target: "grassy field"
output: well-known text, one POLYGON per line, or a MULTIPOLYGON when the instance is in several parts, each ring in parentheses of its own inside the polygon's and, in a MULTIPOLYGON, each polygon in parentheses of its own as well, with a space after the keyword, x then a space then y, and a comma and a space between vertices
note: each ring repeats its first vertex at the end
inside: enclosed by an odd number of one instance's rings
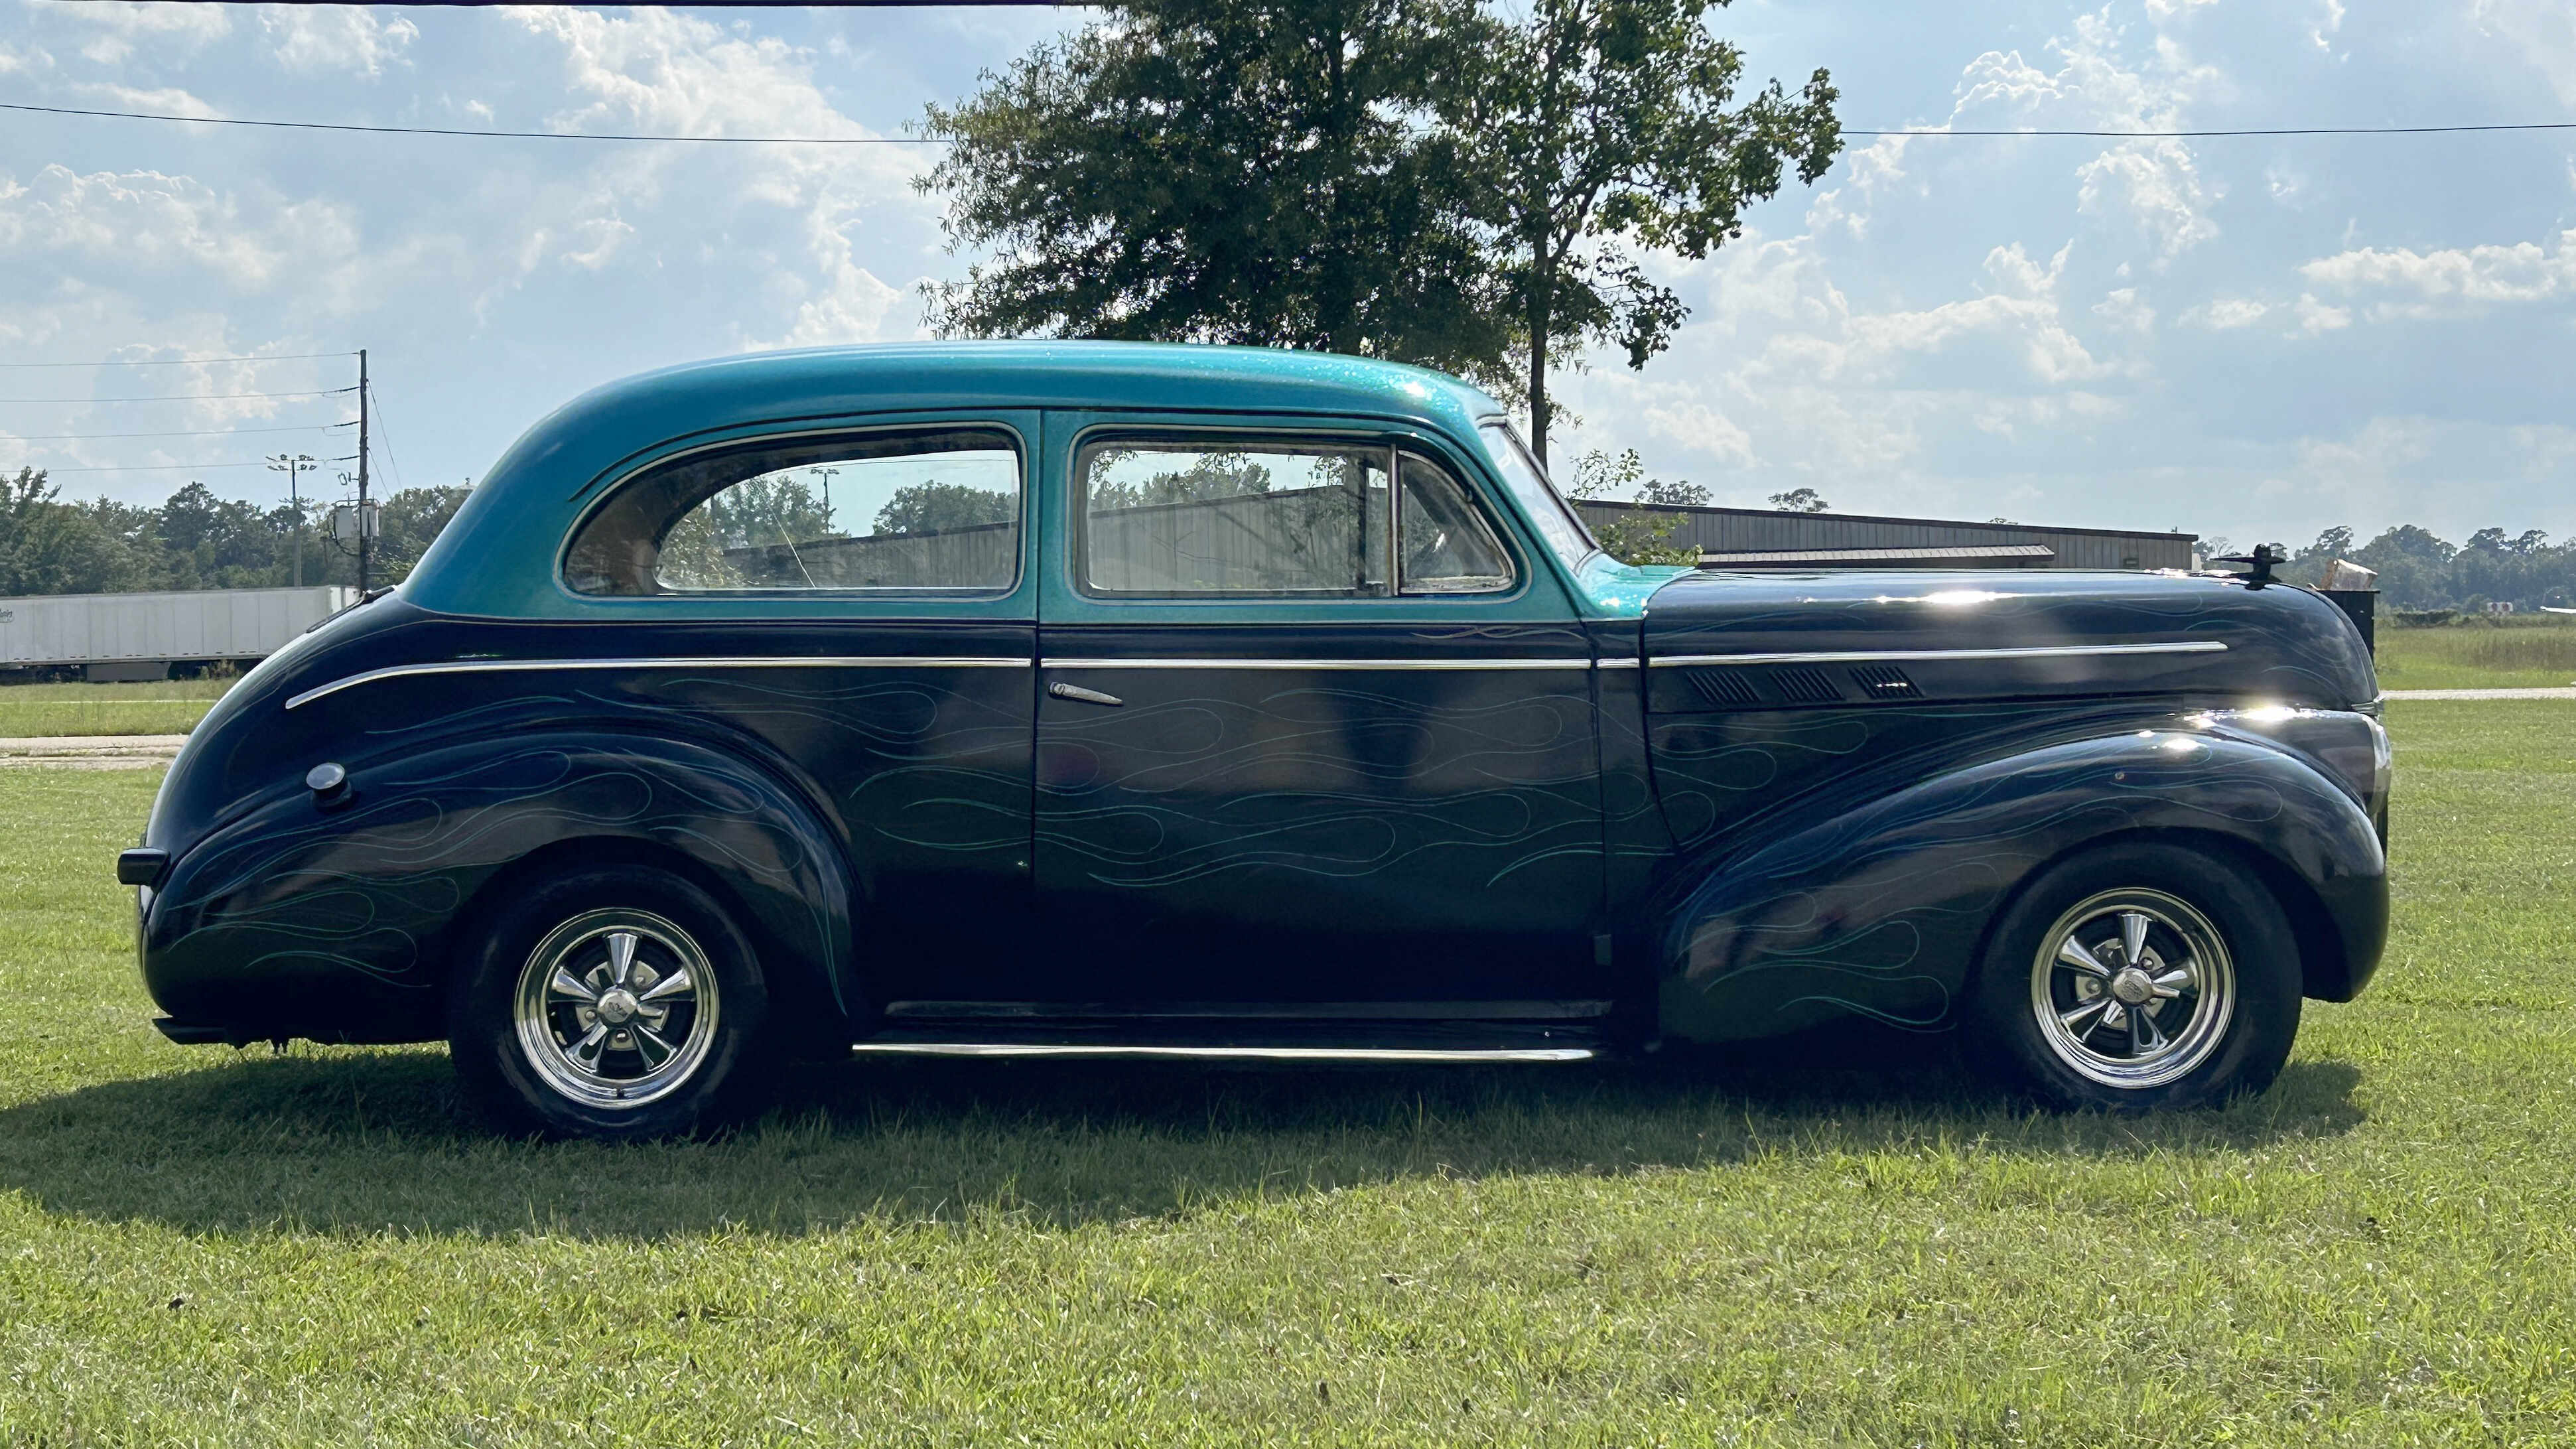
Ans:
POLYGON ((2576 683, 2576 620, 2534 616, 2499 625, 2480 620, 2435 627, 2405 628, 2382 618, 2377 631, 2377 666, 2382 686, 2392 689, 2484 687, 2563 687, 2576 683))
POLYGON ((108 879, 156 774, 0 773, 0 1110, 0 1442, 64 1444, 1627 1444, 2126 1445, 2576 1442, 2576 751, 2576 708, 2520 703, 2398 705, 2397 939, 2377 985, 2356 1005, 2311 1007, 2294 1062, 2274 1092, 2223 1113, 2128 1121, 2031 1115, 1968 1086, 1938 1050, 1897 1052, 1871 1070, 1792 1060, 1408 1074, 864 1065, 813 1072, 774 1118, 726 1141, 622 1150, 485 1140, 456 1126, 447 1068, 436 1050, 173 1048, 152 1034, 130 956, 130 895, 108 879))
POLYGON ((197 679, 125 684, 56 683, 0 686, 0 737, 186 733, 234 681, 197 679))

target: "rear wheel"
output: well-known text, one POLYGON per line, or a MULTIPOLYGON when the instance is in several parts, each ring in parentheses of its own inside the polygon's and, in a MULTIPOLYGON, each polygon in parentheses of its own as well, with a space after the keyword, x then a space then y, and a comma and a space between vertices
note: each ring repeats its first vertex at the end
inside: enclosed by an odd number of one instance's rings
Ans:
POLYGON ((713 898, 680 876, 648 867, 609 867, 560 876, 504 909, 469 960, 451 1003, 451 1047, 461 1086, 485 1115, 510 1128, 599 1138, 649 1138, 693 1131, 754 1103, 766 1069, 767 992, 748 941, 713 898))
POLYGON ((2285 1063, 2297 1030, 2301 1001, 2298 951, 2286 914, 2257 878, 2233 859, 2162 844, 2133 844, 2095 849, 2050 869, 2008 908, 1991 937, 1972 1005, 1992 1066, 2014 1083, 2061 1107, 2130 1110, 2201 1106, 2267 1087, 2285 1063))

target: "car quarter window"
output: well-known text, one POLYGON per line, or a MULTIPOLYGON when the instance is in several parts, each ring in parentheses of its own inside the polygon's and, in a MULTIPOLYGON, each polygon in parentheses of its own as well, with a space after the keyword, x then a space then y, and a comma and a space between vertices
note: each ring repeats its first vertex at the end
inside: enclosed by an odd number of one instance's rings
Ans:
POLYGON ((1465 486, 1444 466, 1415 452, 1399 453, 1401 492, 1398 521, 1400 591, 1410 594, 1450 594, 1496 592, 1511 589, 1516 581, 1511 560, 1465 486))
POLYGON ((1004 429, 968 426, 779 439, 703 452, 655 466, 622 483, 579 526, 565 558, 565 583, 579 594, 626 596, 874 590, 1005 592, 1018 572, 1023 465, 1016 437, 1004 429))
POLYGON ((1079 466, 1081 583, 1091 592, 1120 595, 1362 597, 1386 593, 1387 447, 1359 443, 1157 437, 1095 441, 1080 451, 1079 466))
POLYGON ((1516 583, 1515 567, 1485 515, 1453 471, 1423 454, 1382 444, 1286 440, 1154 438, 1097 440, 1078 458, 1081 583, 1087 591, 1111 595, 1227 597, 1384 597, 1393 594, 1462 594, 1510 590, 1516 583), (1401 483, 1399 500, 1386 487, 1391 464, 1401 483))

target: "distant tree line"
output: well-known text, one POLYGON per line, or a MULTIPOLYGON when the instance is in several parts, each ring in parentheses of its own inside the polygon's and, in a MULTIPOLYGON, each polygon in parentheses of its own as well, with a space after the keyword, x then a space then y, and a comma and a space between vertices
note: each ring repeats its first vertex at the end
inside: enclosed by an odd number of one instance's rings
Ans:
MULTIPOLYGON (((287 586, 294 576, 295 509, 220 498, 201 483, 192 481, 155 507, 106 500, 64 501, 43 470, 23 468, 13 477, 0 473, 0 596, 287 586)), ((372 583, 399 583, 460 506, 468 490, 459 486, 406 488, 382 499, 379 536, 373 550, 372 583)), ((328 506, 306 503, 302 576, 307 584, 356 584, 358 559, 328 538, 328 506)))
MULTIPOLYGON (((2545 532, 2533 528, 2514 535, 2499 527, 2479 530, 2458 546, 2417 525, 2399 525, 2360 545, 2349 527, 2326 528, 2312 544, 2294 551, 2275 543, 2292 560, 2280 570, 2283 577, 2314 585, 2334 559, 2341 558, 2376 571, 2382 609, 2475 609, 2489 602, 2510 602, 2523 611, 2542 605, 2576 606, 2576 542, 2551 545, 2545 532)), ((2227 552, 2223 538, 2203 541, 2212 553, 2227 552)))

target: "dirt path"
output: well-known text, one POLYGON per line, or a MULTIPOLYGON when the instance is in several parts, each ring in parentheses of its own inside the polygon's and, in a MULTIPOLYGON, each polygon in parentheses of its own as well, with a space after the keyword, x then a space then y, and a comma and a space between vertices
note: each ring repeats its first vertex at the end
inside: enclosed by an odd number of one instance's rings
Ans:
POLYGON ((0 738, 0 768, 39 767, 98 769, 146 769, 168 762, 185 742, 186 735, 131 735, 0 738))

